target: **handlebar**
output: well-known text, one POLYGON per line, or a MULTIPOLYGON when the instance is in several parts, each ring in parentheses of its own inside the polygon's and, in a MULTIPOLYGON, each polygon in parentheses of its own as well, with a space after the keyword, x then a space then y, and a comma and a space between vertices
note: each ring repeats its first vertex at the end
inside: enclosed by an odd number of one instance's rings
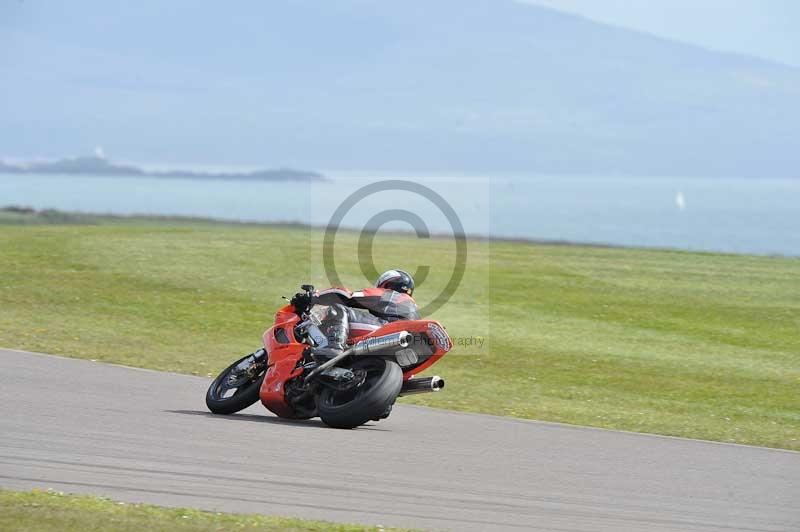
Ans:
POLYGON ((315 286, 308 284, 304 284, 300 287, 303 292, 299 292, 289 301, 295 308, 295 310, 299 316, 303 317, 308 310, 315 293, 315 286))

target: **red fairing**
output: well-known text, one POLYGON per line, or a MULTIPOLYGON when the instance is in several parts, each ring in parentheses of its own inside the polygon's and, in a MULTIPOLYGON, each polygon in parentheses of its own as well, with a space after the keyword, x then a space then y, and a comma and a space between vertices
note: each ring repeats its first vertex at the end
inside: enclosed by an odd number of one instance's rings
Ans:
POLYGON ((302 367, 298 368, 298 363, 302 358, 304 350, 307 346, 296 341, 293 330, 300 320, 290 304, 277 311, 275 318, 275 325, 266 331, 263 336, 263 344, 268 354, 269 366, 259 393, 262 404, 268 409, 280 417, 294 417, 294 411, 285 400, 284 387, 286 381, 297 376, 302 373, 302 367), (289 343, 281 343, 276 336, 278 329, 282 329, 289 343))

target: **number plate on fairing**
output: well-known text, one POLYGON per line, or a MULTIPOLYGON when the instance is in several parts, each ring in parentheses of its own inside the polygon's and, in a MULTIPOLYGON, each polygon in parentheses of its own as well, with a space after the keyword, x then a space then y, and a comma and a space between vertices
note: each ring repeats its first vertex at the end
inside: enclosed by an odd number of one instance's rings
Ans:
POLYGON ((452 345, 447 334, 442 327, 431 322, 428 326, 428 332, 431 337, 438 348, 446 352, 451 349, 452 345))

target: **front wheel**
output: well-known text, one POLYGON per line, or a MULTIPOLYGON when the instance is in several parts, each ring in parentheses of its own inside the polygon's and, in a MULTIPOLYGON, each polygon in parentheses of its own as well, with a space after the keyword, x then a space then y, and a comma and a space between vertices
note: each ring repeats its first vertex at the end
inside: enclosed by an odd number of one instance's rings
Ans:
POLYGON ((363 383, 352 389, 341 391, 326 387, 319 396, 318 411, 323 422, 332 427, 339 428, 354 428, 371 420, 385 417, 401 390, 403 373, 396 362, 376 357, 358 359, 350 368, 356 374, 362 373, 364 377, 363 383))
POLYGON ((221 372, 209 387, 206 396, 206 404, 210 411, 216 414, 232 414, 250 406, 259 400, 259 391, 267 369, 267 359, 265 350, 261 349, 238 360, 221 372))

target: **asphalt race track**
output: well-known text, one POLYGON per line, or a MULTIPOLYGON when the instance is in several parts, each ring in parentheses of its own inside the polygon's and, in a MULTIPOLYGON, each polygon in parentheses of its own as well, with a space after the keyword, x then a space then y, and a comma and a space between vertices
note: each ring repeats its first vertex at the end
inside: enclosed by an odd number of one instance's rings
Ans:
POLYGON ((666 531, 800 531, 800 453, 601 430, 405 406, 396 407, 391 419, 350 431, 325 428, 318 420, 294 422, 277 419, 257 404, 242 414, 226 417, 206 413, 204 395, 208 379, 0 349, 0 409, 0 487, 11 489, 52 488, 74 493, 100 494, 127 501, 225 511, 286 515, 348 522, 450 530, 666 531))

